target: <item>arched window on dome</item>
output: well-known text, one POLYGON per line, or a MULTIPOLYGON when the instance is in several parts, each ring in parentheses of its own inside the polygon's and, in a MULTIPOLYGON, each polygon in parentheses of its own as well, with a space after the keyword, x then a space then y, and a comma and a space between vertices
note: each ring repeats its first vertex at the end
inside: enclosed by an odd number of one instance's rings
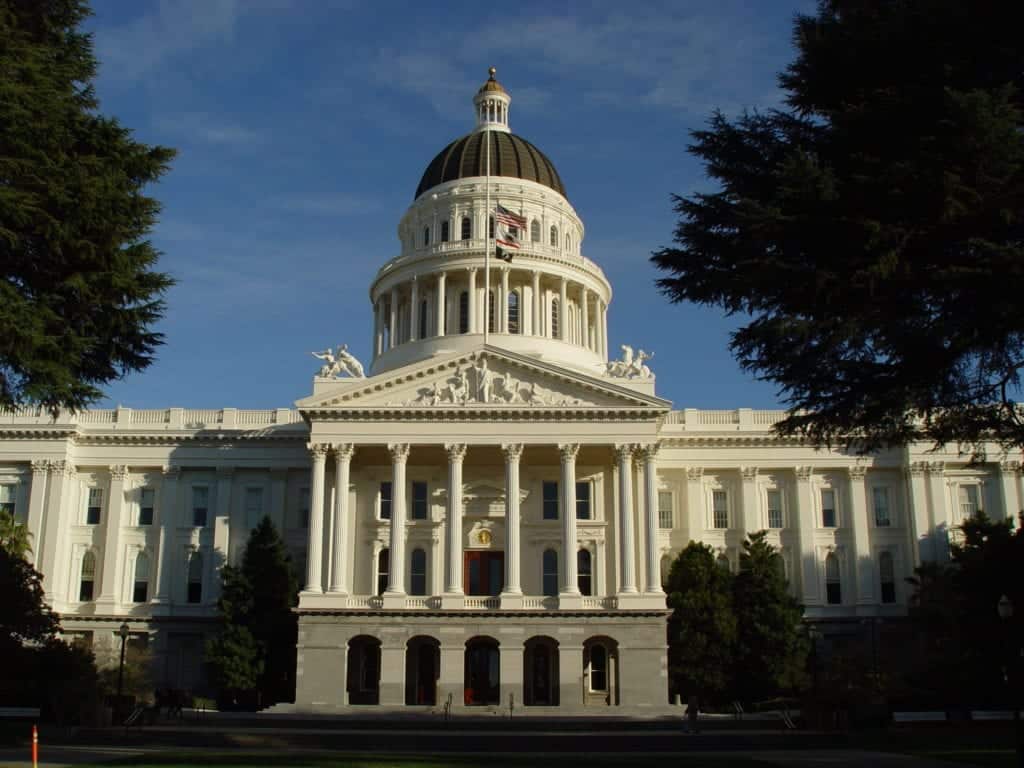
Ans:
POLYGON ((461 227, 460 238, 463 240, 467 240, 471 238, 472 234, 472 224, 470 216, 463 216, 461 222, 461 227))
POLYGON ((493 333, 495 332, 495 318, 496 314, 495 297, 494 290, 488 292, 488 332, 493 333))
POLYGON ((560 308, 559 306, 559 298, 552 298, 550 312, 550 328, 551 338, 559 338, 559 325, 560 321, 559 314, 560 308))
POLYGON ((450 223, 446 220, 441 222, 441 242, 448 242, 450 238, 449 237, 450 223))
POLYGON ((495 220, 493 216, 489 216, 489 238, 493 239, 495 236, 495 220))
POLYGON ((419 322, 418 324, 419 338, 425 338, 429 335, 427 326, 428 318, 428 301, 425 299, 420 302, 419 313, 419 322))
POLYGON ((430 226, 424 228, 423 233, 423 244, 425 247, 430 245, 430 226))
POLYGON ((556 225, 552 225, 550 229, 550 247, 557 247, 558 243, 558 230, 556 225))
POLYGON ((539 220, 535 219, 531 221, 530 228, 531 242, 536 243, 540 243, 540 224, 539 220))
POLYGON ((565 243, 565 247, 566 251, 571 251, 571 238, 570 234, 566 233, 565 243))
POLYGON ((520 297, 518 291, 512 290, 508 296, 508 332, 512 334, 520 334, 520 297))
POLYGON ((463 334, 469 332, 469 295, 467 291, 462 291, 459 295, 459 303, 458 332, 463 334))

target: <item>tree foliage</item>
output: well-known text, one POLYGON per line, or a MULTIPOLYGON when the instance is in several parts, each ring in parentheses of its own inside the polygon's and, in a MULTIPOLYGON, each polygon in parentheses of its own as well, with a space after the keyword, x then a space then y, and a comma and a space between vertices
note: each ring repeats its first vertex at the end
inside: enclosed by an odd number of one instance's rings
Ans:
POLYGON ((31 552, 30 535, 26 526, 17 522, 13 514, 0 510, 0 547, 13 555, 24 558, 31 552))
POLYGON ((158 253, 146 238, 159 212, 158 202, 141 191, 165 172, 174 153, 171 149, 139 143, 116 120, 100 115, 92 84, 97 70, 90 37, 79 28, 89 12, 86 0, 0 0, 0 321, 0 407, 33 403, 54 411, 62 407, 78 409, 99 398, 101 385, 148 366, 163 335, 151 330, 165 308, 161 297, 173 281, 154 269, 158 253))
POLYGON ((46 603, 41 574, 22 556, 0 546, 0 647, 0 658, 6 658, 5 654, 9 654, 27 643, 40 644, 52 639, 59 630, 58 619, 46 603))
POLYGON ((991 435, 1008 445, 1024 446, 1024 422, 1014 400, 1024 362, 1024 320, 1018 299, 1024 290, 1024 69, 1020 65, 1020 31, 1024 10, 1020 3, 977 3, 970 0, 904 0, 882 3, 859 0, 820 0, 816 14, 795 19, 796 59, 780 77, 787 108, 729 118, 716 112, 705 130, 695 131, 689 151, 701 160, 717 188, 674 199, 679 218, 674 246, 655 251, 651 259, 664 274, 658 284, 670 301, 711 305, 749 318, 732 336, 731 350, 744 369, 776 384, 791 411, 777 429, 822 443, 851 442, 864 449, 914 440, 973 443, 991 435))
POLYGON ((292 609, 297 603, 298 587, 288 550, 269 517, 265 517, 251 533, 239 567, 225 566, 222 570, 223 587, 218 609, 223 623, 221 633, 208 644, 206 657, 223 697, 251 707, 294 699, 295 645, 297 641, 297 619, 292 609))

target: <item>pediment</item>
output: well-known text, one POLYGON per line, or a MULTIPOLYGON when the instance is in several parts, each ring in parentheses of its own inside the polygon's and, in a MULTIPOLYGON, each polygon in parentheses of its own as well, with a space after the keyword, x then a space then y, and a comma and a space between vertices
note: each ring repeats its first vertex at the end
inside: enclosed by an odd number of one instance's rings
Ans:
POLYGON ((476 410, 528 411, 549 409, 650 410, 652 414, 667 411, 672 405, 668 402, 577 371, 488 346, 475 351, 417 363, 371 377, 359 383, 309 397, 295 404, 303 411, 361 410, 365 409, 469 411, 476 410))

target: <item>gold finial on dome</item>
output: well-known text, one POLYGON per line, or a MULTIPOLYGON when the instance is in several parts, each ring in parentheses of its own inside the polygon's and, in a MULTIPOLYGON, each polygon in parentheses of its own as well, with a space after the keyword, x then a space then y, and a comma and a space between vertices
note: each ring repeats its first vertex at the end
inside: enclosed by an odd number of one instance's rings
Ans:
POLYGON ((495 78, 496 72, 496 68, 493 66, 491 66, 488 71, 489 75, 489 79, 494 80, 495 78))

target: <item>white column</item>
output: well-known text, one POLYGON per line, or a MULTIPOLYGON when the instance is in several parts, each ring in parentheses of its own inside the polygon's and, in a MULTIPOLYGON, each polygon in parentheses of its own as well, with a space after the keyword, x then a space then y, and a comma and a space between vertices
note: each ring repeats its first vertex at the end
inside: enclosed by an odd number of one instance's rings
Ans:
POLYGON ((479 332, 477 304, 476 274, 477 269, 474 267, 468 269, 468 304, 469 324, 468 329, 469 333, 475 333, 479 332))
POLYGON ((744 536, 762 529, 766 526, 761 524, 759 510, 760 506, 757 485, 757 480, 759 468, 751 466, 741 467, 742 487, 742 523, 744 536))
POLYGON ((29 499, 29 507, 27 519, 27 525, 32 551, 27 555, 38 571, 41 561, 41 547, 43 518, 45 506, 46 491, 49 463, 44 460, 32 460, 31 465, 32 476, 29 499))
POLYGON ((620 594, 637 594, 636 579, 635 548, 632 489, 633 445, 617 445, 615 449, 619 468, 619 543, 621 558, 621 575, 620 594))
POLYGON ((805 604, 822 604, 822 598, 820 594, 814 543, 815 519, 816 510, 812 480, 812 468, 808 466, 795 467, 797 498, 797 552, 798 564, 794 570, 800 573, 800 583, 802 599, 805 604))
POLYGON ((1021 470, 1021 462, 1011 461, 1002 461, 999 465, 999 483, 1001 494, 1001 501, 1003 505, 1002 515, 997 514, 990 516, 994 519, 1003 519, 1007 517, 1011 518, 1015 521, 1015 525, 1022 507, 1018 500, 1017 487, 1017 479, 1021 470))
POLYGON ((685 540, 701 541, 706 527, 706 512, 704 504, 703 483, 703 468, 692 466, 686 469, 687 484, 686 519, 687 527, 685 540))
POLYGON ((373 341, 374 359, 380 356, 383 350, 383 330, 382 307, 383 303, 382 299, 378 298, 374 305, 374 337, 373 341))
POLYGON ((446 300, 446 272, 440 272, 437 277, 436 305, 435 309, 436 313, 436 324, 435 335, 440 337, 445 335, 446 300))
POLYGON ((392 494, 390 532, 390 565, 389 582, 385 594, 401 599, 401 604, 404 608, 405 586, 405 533, 406 511, 406 465, 410 450, 409 444, 389 444, 388 448, 392 461, 392 494))
POLYGON ((336 444, 334 448, 335 458, 335 502, 333 527, 332 565, 330 583, 330 592, 340 594, 348 594, 349 544, 352 534, 349 512, 350 463, 355 449, 353 444, 336 444))
POLYGON ((533 326, 532 327, 532 333, 535 337, 543 335, 542 309, 542 298, 540 286, 540 272, 536 270, 532 272, 532 293, 531 310, 533 326))
POLYGON ((324 509, 325 505, 325 474, 326 458, 328 446, 325 444, 316 443, 308 445, 313 462, 310 493, 309 532, 307 555, 307 582, 304 592, 318 594, 323 592, 322 578, 324 509))
POLYGON ((562 525, 562 562, 560 570, 561 580, 559 594, 559 607, 568 607, 566 603, 576 603, 580 601, 580 592, 578 587, 576 505, 576 469, 575 464, 579 449, 579 444, 563 444, 558 446, 561 459, 561 506, 560 513, 562 525))
POLYGON ((646 543, 647 547, 646 558, 646 593, 656 595, 664 593, 661 584, 659 549, 658 544, 657 473, 657 455, 659 448, 658 444, 652 444, 643 449, 642 454, 644 462, 646 543))
POLYGON ((935 559, 939 562, 948 562, 950 558, 949 545, 950 541, 949 536, 951 528, 955 523, 953 516, 949 512, 947 500, 947 489, 944 474, 944 462, 929 462, 926 467, 931 509, 931 529, 930 533, 935 559))
POLYGON ((114 465, 109 467, 110 479, 108 500, 103 521, 104 529, 103 559, 101 578, 101 589, 97 602, 109 604, 124 602, 124 596, 121 592, 123 565, 120 555, 120 536, 124 504, 125 486, 128 470, 125 465, 114 465))
POLYGON ((936 557, 933 546, 933 533, 930 522, 925 479, 925 464, 921 462, 912 462, 905 466, 904 470, 907 481, 908 505, 908 526, 910 533, 914 567, 918 566, 924 561, 934 561, 936 557))
MULTIPOLYGON (((76 472, 74 464, 68 459, 49 461, 48 466, 50 491, 47 498, 42 524, 43 538, 32 542, 36 555, 37 568, 44 577, 44 586, 52 593, 59 582, 58 575, 58 564, 67 549, 67 527, 69 520, 78 522, 74 512, 68 508, 74 495, 72 491, 76 480, 76 472)), ((100 578, 106 578, 101 571, 100 578)))
POLYGON ((567 297, 567 280, 563 277, 560 281, 559 318, 558 339, 564 341, 567 337, 568 314, 567 297))
POLYGON ((507 444, 502 446, 505 459, 506 479, 505 560, 505 585, 502 595, 502 607, 512 607, 506 597, 520 598, 522 594, 520 579, 520 461, 523 449, 523 444, 507 444))
POLYGON ((419 290, 417 277, 413 276, 411 281, 410 316, 409 322, 410 332, 410 341, 414 341, 426 335, 424 329, 419 329, 419 290))
POLYGON ((608 344, 607 321, 607 305, 602 301, 601 308, 601 318, 602 334, 601 332, 603 346, 602 353, 606 358, 608 354, 608 344))
POLYGON ((500 320, 499 333, 508 333, 508 304, 510 269, 507 267, 501 267, 500 309, 498 313, 500 320))
POLYGON ((442 608, 447 604, 457 604, 463 595, 462 514, 463 483, 462 478, 463 461, 467 451, 467 444, 445 444, 448 462, 447 514, 445 523, 447 539, 446 546, 445 596, 442 608))
POLYGON ((875 578, 874 559, 871 552, 869 539, 866 470, 864 466, 848 467, 850 510, 850 526, 853 530, 854 546, 854 564, 856 591, 856 601, 858 605, 869 605, 875 603, 875 578))
POLYGON ((158 556, 156 560, 156 579, 157 587, 155 601, 159 603, 171 602, 171 581, 173 570, 170 543, 179 518, 177 502, 180 471, 179 466, 164 466, 162 472, 162 479, 160 492, 158 556))
POLYGON ((398 309, 398 288, 395 286, 391 288, 390 295, 389 318, 390 327, 389 332, 389 350, 398 345, 398 317, 397 313, 398 309))
POLYGON ((589 298, 587 286, 581 286, 581 325, 582 329, 581 336, 582 344, 587 350, 591 349, 590 335, 589 330, 589 298))

